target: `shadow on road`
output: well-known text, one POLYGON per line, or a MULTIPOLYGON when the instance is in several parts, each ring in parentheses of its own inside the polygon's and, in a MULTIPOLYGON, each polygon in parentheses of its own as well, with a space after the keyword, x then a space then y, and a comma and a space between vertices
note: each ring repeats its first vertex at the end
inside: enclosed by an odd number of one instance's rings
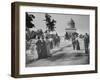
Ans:
POLYGON ((73 46, 71 44, 66 46, 60 48, 60 49, 53 52, 52 54, 54 54, 58 52, 63 51, 64 48, 67 48, 73 46))
POLYGON ((62 54, 58 54, 51 57, 47 58, 47 60, 54 61, 61 59, 64 60, 64 59, 68 60, 72 59, 70 60, 76 60, 83 57, 87 56, 89 56, 84 54, 84 55, 81 53, 76 54, 78 53, 69 54, 65 53, 60 53, 62 54))
POLYGON ((47 58, 47 60, 54 61, 59 60, 57 59, 62 59, 66 57, 66 53, 62 53, 62 54, 55 55, 51 57, 47 58))

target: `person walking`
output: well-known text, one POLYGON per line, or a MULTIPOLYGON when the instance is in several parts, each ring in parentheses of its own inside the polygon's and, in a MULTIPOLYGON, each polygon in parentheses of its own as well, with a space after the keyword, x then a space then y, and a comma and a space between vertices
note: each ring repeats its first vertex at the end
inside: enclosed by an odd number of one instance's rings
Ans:
POLYGON ((51 56, 50 49, 50 42, 47 36, 46 39, 46 44, 47 56, 50 57, 51 56))
POLYGON ((41 59, 41 53, 42 55, 41 50, 41 45, 42 43, 39 36, 38 35, 38 39, 36 43, 38 56, 38 59, 41 59))
POLYGON ((72 36, 72 40, 73 50, 77 49, 76 48, 75 44, 76 44, 75 40, 75 36, 72 36))
POLYGON ((76 49, 79 50, 80 50, 80 44, 77 36, 76 41, 76 49))
POLYGON ((84 41, 85 53, 88 54, 89 52, 89 48, 88 50, 89 46, 89 35, 86 33, 85 32, 84 41))
POLYGON ((31 48, 33 56, 33 59, 34 61, 38 59, 38 53, 36 47, 37 47, 36 44, 32 43, 31 45, 32 47, 31 48))
POLYGON ((34 61, 38 59, 38 54, 36 48, 36 46, 35 41, 36 43, 35 39, 31 39, 31 44, 29 48, 26 52, 28 62, 29 61, 34 61))
POLYGON ((57 41, 57 47, 61 46, 60 45, 60 36, 58 36, 57 41))
POLYGON ((41 46, 41 58, 47 58, 48 57, 47 53, 46 42, 44 39, 44 37, 42 37, 42 39, 41 43, 42 41, 41 46))
POLYGON ((73 39, 73 49, 76 50, 80 50, 80 46, 79 39, 77 35, 75 35, 75 37, 73 39))

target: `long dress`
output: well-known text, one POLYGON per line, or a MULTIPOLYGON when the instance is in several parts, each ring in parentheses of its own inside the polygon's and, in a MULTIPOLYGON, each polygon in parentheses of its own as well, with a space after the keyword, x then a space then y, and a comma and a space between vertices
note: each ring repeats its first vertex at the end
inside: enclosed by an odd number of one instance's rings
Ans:
POLYGON ((79 50, 80 50, 80 44, 78 38, 76 38, 76 49, 79 50))
POLYGON ((35 60, 39 59, 38 58, 38 55, 35 43, 34 45, 32 51, 34 57, 32 58, 35 60))
POLYGON ((31 52, 34 60, 38 59, 38 55, 37 51, 36 47, 37 48, 36 44, 36 40, 34 38, 31 43, 31 52))
POLYGON ((51 56, 50 51, 50 42, 47 38, 46 42, 46 46, 47 52, 47 56, 51 56))
POLYGON ((49 39, 50 43, 50 49, 53 49, 53 39, 51 38, 49 39))
POLYGON ((30 48, 26 51, 26 57, 27 63, 30 61, 37 60, 38 58, 37 50, 36 49, 36 45, 35 44, 31 44, 30 48))
POLYGON ((38 55, 38 58, 41 59, 42 58, 41 55, 42 57, 41 48, 42 43, 41 40, 38 40, 36 43, 38 55))
POLYGON ((41 46, 41 58, 47 58, 48 57, 47 52, 46 43, 43 39, 41 46))

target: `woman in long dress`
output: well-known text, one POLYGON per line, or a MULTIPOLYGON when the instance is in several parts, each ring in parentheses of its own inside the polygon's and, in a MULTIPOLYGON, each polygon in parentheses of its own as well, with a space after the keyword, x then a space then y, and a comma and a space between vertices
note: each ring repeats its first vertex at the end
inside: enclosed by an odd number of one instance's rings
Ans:
POLYGON ((31 53, 33 57, 33 60, 37 60, 38 58, 37 47, 35 43, 36 43, 36 40, 34 39, 32 39, 31 46, 31 53))
POLYGON ((31 40, 30 43, 31 43, 29 47, 26 51, 26 63, 31 62, 29 61, 34 61, 38 59, 38 56, 35 43, 32 43, 35 41, 31 40))
POLYGON ((46 44, 47 56, 50 57, 51 56, 50 51, 50 42, 47 36, 46 39, 46 44))
POLYGON ((37 51, 36 46, 35 44, 32 44, 32 48, 33 60, 37 60, 38 59, 38 55, 37 51))
POLYGON ((38 37, 38 39, 36 43, 38 56, 38 59, 41 59, 42 58, 41 54, 42 55, 41 51, 41 47, 42 43, 40 39, 40 37, 38 37))
POLYGON ((80 44, 78 38, 78 37, 75 39, 76 43, 76 50, 80 50, 80 44))
POLYGON ((45 42, 44 37, 42 37, 41 46, 41 58, 47 58, 48 57, 47 52, 46 41, 45 42))

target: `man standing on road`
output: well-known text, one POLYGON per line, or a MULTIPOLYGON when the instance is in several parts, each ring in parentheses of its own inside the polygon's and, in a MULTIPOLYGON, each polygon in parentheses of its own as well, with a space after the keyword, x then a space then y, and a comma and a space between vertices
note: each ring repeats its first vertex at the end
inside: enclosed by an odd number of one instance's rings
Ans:
POLYGON ((88 54, 89 52, 89 48, 88 50, 89 46, 89 35, 86 33, 85 32, 84 41, 85 53, 88 54))

